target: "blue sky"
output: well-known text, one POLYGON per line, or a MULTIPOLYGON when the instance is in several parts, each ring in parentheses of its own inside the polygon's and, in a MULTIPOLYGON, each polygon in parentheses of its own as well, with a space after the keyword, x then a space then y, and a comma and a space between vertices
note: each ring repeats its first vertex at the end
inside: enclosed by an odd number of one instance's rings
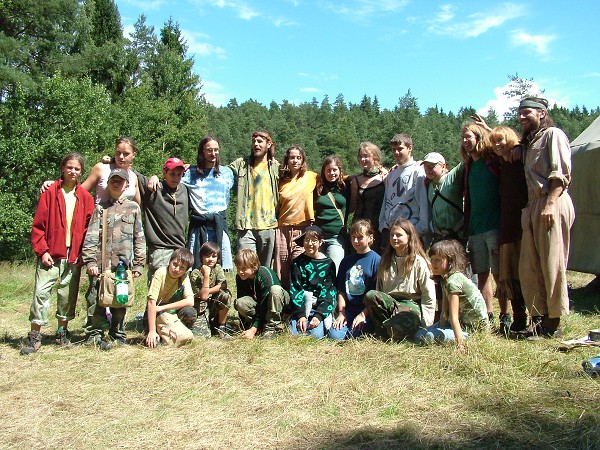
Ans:
POLYGON ((347 102, 359 102, 364 95, 377 96, 381 106, 391 110, 410 88, 422 111, 436 105, 447 112, 470 106, 485 113, 490 105, 500 114, 509 107, 503 97, 510 73, 532 79, 551 101, 570 108, 576 105, 594 108, 600 105, 600 40, 597 35, 600 13, 600 3, 596 0, 561 0, 505 2, 470 1, 448 2, 412 0, 116 0, 125 33, 131 31, 136 20, 143 13, 158 32, 169 16, 178 22, 195 63, 194 69, 202 79, 202 91, 209 102, 224 106, 233 97, 240 103, 251 98, 268 106, 271 101, 310 102, 314 96, 320 102, 326 94, 332 103, 341 92, 347 102))

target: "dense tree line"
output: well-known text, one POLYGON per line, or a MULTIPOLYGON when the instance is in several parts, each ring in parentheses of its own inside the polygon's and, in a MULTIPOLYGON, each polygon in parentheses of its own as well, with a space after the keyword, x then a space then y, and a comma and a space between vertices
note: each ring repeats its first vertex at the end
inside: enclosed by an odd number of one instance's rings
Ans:
MULTIPOLYGON (((119 14, 113 0, 0 0, 0 154, 4 155, 0 169, 0 259, 20 259, 31 255, 28 237, 41 181, 59 177, 58 166, 63 155, 76 150, 84 155, 88 169, 104 154, 112 155, 115 139, 122 135, 132 136, 139 144, 134 166, 143 173, 158 174, 165 159, 175 155, 191 163, 195 162, 196 148, 202 136, 211 131, 221 140, 222 161, 226 163, 250 152, 250 134, 256 129, 267 129, 275 139, 279 159, 291 144, 301 145, 307 152, 310 168, 318 172, 323 156, 335 153, 341 156, 347 174, 357 172, 356 152, 361 141, 372 141, 383 149, 388 167, 392 162, 388 141, 397 132, 410 134, 414 138, 416 158, 430 151, 442 151, 451 165, 457 163, 461 125, 476 111, 469 106, 454 113, 434 106, 423 109, 408 87, 392 110, 381 108, 377 97, 364 96, 359 103, 346 102, 341 93, 332 102, 328 96, 296 105, 284 100, 267 106, 251 99, 239 104, 235 98, 222 108, 211 105, 203 98, 201 81, 196 74, 178 23, 170 17, 158 32, 141 15, 130 38, 124 37, 119 14)), ((557 123, 573 139, 600 114, 600 109, 555 107, 550 112, 557 123)), ((492 126, 501 122, 491 109, 486 118, 492 126)), ((514 116, 503 119, 508 125, 517 126, 514 116)), ((513 93, 517 97, 525 93, 528 80, 523 80, 523 91, 513 93)))

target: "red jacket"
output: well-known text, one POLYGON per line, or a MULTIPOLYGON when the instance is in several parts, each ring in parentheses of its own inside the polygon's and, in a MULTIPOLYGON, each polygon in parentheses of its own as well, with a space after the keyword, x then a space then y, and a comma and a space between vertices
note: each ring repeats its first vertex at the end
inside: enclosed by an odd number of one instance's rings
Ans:
MULTIPOLYGON (((66 236, 66 220, 65 215, 66 207, 64 197, 61 190, 62 179, 51 185, 49 189, 41 194, 32 225, 31 239, 33 250, 40 259, 47 251, 53 259, 63 259, 67 257, 66 236)), ((83 242, 94 207, 94 201, 90 193, 78 184, 75 188, 76 203, 71 224, 71 249, 68 262, 76 263, 81 253, 83 242)))

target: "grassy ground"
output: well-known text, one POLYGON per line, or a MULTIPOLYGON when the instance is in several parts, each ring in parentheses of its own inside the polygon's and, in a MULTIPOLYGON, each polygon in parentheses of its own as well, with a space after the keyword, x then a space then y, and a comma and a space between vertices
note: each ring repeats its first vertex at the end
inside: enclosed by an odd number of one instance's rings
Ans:
MULTIPOLYGON (((599 348, 581 348, 559 353, 557 341, 531 342, 510 341, 494 336, 479 336, 468 343, 468 355, 458 355, 451 346, 419 348, 407 343, 390 344, 368 339, 338 343, 283 336, 271 341, 196 340, 186 348, 148 350, 137 344, 105 352, 78 345, 66 350, 51 344, 57 321, 44 328, 47 337, 40 352, 25 358, 18 353, 29 327, 27 319, 33 284, 32 265, 0 265, 0 410, 1 448, 174 448, 181 449, 276 448, 281 449, 500 448, 600 448, 600 380, 584 375, 580 361, 600 353, 599 348)), ((600 328, 600 294, 583 289, 592 277, 570 272, 574 313, 565 319, 566 338, 583 337, 589 329, 600 328)), ((138 285, 139 300, 128 316, 129 337, 138 344, 142 340, 133 313, 143 310, 143 282, 138 285)), ((82 340, 83 312, 80 308, 71 330, 82 340)))

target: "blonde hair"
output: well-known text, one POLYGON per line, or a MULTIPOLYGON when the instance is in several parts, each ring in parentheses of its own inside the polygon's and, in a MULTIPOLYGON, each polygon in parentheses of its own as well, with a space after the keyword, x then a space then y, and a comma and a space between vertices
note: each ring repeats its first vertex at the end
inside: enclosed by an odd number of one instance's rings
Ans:
POLYGON ((257 272, 260 266, 260 262, 257 253, 249 249, 241 249, 235 257, 234 262, 236 268, 251 268, 255 272, 257 272))
POLYGON ((506 142, 506 147, 504 150, 508 149, 511 150, 519 144, 519 138, 516 132, 512 128, 504 126, 500 126, 495 128, 490 132, 489 139, 491 144, 496 144, 494 143, 499 142, 504 138, 506 142))
POLYGON ((382 157, 380 148, 376 145, 368 141, 361 143, 357 152, 357 159, 360 164, 360 151, 365 150, 373 159, 375 167, 381 168, 382 164, 381 165, 382 157))

